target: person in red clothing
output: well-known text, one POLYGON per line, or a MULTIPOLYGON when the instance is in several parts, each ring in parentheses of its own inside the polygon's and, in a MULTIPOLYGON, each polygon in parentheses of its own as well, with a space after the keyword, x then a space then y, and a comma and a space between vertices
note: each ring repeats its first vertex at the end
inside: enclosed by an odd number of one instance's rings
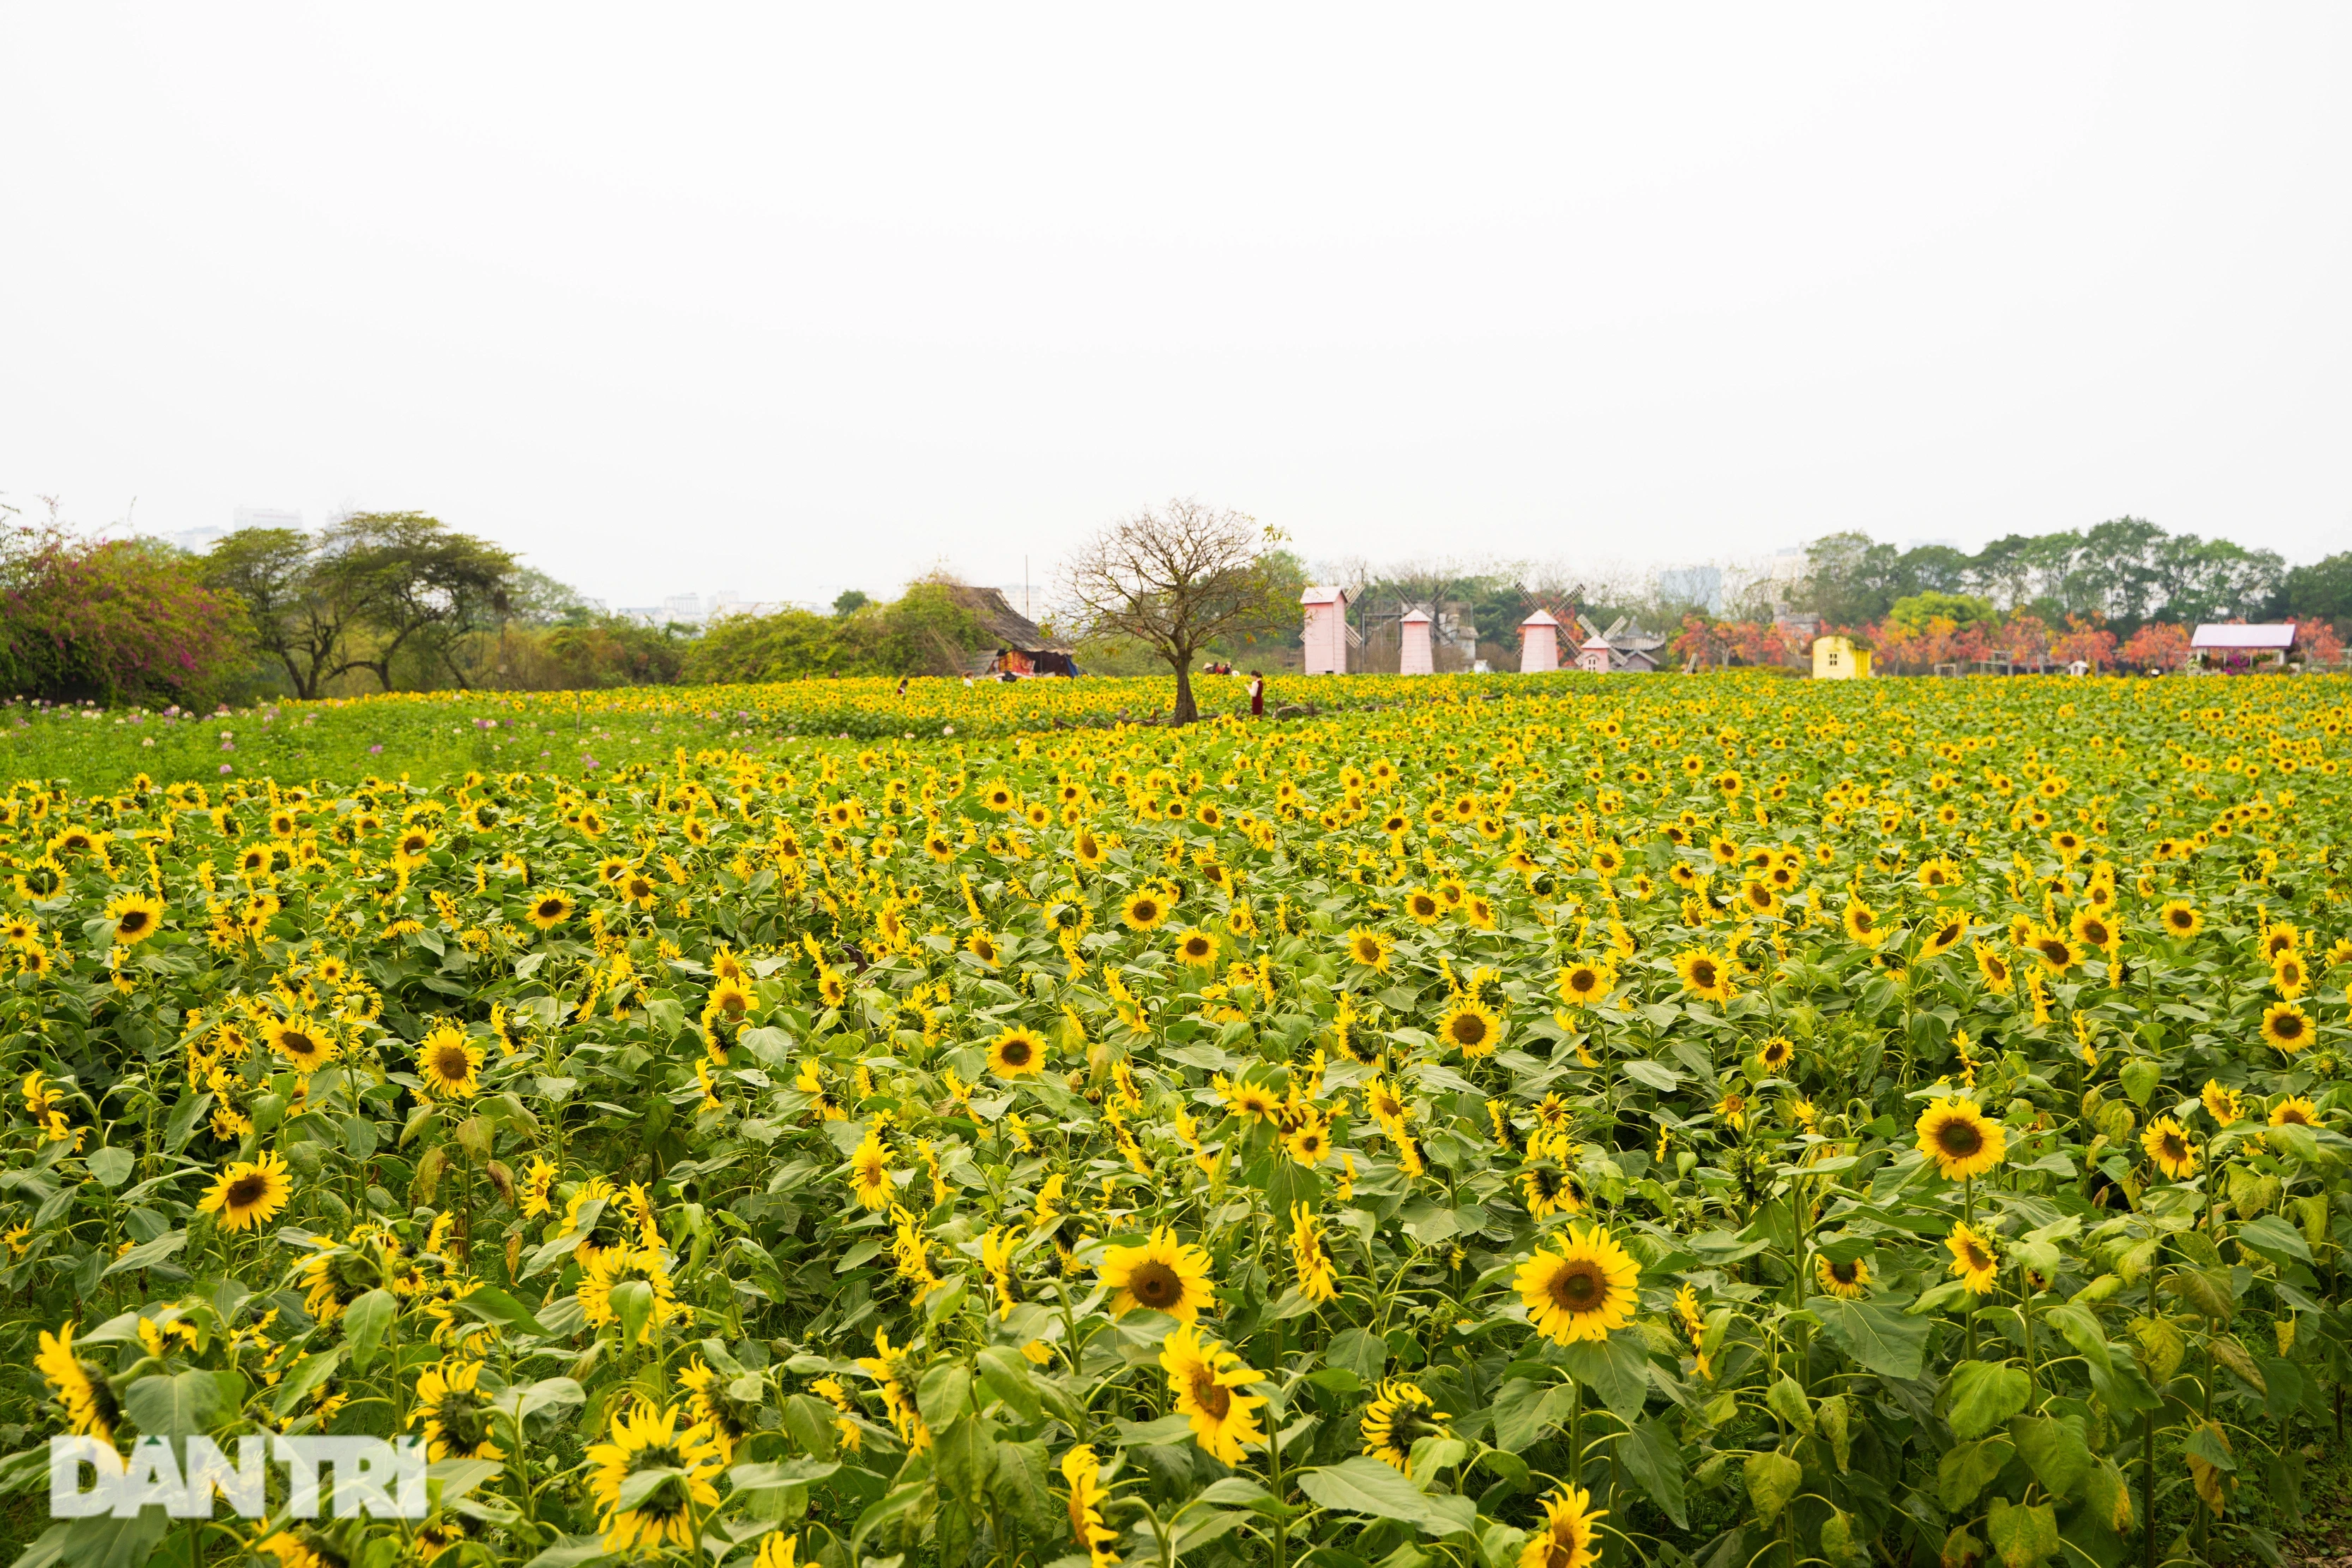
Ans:
POLYGON ((1254 669, 1251 673, 1249 690, 1252 716, 1262 717, 1265 711, 1265 681, 1261 672, 1254 669))

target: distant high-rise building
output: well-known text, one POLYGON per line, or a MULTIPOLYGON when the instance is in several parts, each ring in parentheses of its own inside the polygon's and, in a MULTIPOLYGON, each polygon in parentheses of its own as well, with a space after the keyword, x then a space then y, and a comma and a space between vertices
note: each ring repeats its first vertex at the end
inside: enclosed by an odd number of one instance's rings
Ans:
POLYGON ((695 592, 669 595, 662 602, 661 612, 664 619, 690 625, 701 623, 705 614, 700 595, 695 592))
POLYGON ((298 510, 291 510, 239 506, 233 510, 233 528, 240 530, 247 528, 280 528, 299 531, 304 528, 303 513, 298 510))

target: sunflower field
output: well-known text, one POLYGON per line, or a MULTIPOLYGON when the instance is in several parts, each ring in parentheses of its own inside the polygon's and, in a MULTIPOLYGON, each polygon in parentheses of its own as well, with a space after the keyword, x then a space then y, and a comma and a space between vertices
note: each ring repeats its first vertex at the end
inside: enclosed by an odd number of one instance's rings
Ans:
POLYGON ((0 1020, 10 1099, 0 1147, 0 1522, 29 1568, 57 1564, 577 1568, 604 1561, 853 1568, 1268 1564, 1276 1568, 1980 1568, 2281 1561, 2310 1464, 2343 1440, 2352 1202, 2346 982, 2352 977, 2352 684, 2337 679, 1822 682, 1736 675, 1365 681, 1352 710, 1171 730, 1071 715, 942 689, 919 735, 823 732, 875 682, 668 695, 593 768, 551 744, 382 777, 251 771, 252 758, 151 778, 139 725, 79 719, 75 775, 20 778, 0 801, 0 1020), (418 1438, 427 1469, 415 1517, 382 1517, 268 1459, 257 1489, 194 1458, 320 1436, 418 1438), (111 1514, 52 1520, 53 1436, 96 1438, 124 1462, 111 1514), (693 712, 736 733, 659 736, 693 712))

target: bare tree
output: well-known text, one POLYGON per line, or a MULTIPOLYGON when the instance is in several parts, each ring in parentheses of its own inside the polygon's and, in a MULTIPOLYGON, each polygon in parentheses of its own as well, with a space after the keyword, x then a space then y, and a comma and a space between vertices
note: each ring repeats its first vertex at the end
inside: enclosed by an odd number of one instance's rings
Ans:
POLYGON ((1198 651, 1223 634, 1272 628, 1290 607, 1281 602, 1291 584, 1273 549, 1286 536, 1244 513, 1207 507, 1188 498, 1135 514, 1105 527, 1066 567, 1068 596, 1087 635, 1120 637, 1146 644, 1172 666, 1178 686, 1170 724, 1189 724, 1198 714, 1189 675, 1198 651))

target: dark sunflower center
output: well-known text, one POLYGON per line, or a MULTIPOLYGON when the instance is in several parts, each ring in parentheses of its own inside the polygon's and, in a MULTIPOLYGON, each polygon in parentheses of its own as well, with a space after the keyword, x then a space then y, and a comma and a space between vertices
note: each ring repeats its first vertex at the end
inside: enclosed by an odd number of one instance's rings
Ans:
POLYGON ((2303 1020, 2293 1013, 2280 1016, 2276 1023, 2276 1030, 2283 1037, 2291 1038, 2298 1037, 2303 1031, 2303 1020))
POLYGON ((1963 1159, 1975 1155, 1982 1150, 1984 1141, 1981 1133, 1972 1121, 1962 1118, 1954 1118, 1940 1123, 1936 1133, 1936 1142, 1943 1153, 1955 1159, 1963 1159))
POLYGON ((127 934, 139 932, 146 928, 149 917, 143 910, 133 909, 124 911, 119 921, 119 930, 127 934))
POLYGON ((1547 1289, 1551 1300, 1563 1310, 1575 1313, 1594 1311, 1606 1299, 1607 1283, 1597 1265, 1587 1259, 1575 1259, 1555 1271, 1547 1289))
POLYGON ((1465 1046, 1474 1046, 1484 1042, 1487 1034, 1486 1023, 1479 1015, 1465 1013, 1454 1020, 1453 1035, 1456 1043, 1465 1046))
POLYGON ((281 1037, 281 1047, 289 1055, 299 1057, 310 1055, 316 1049, 315 1041, 307 1034, 299 1030, 289 1030, 281 1037))
POLYGON ((1196 1363, 1191 1371, 1191 1390, 1193 1399, 1213 1420, 1222 1421, 1230 1412, 1232 1402, 1231 1392, 1217 1380, 1212 1369, 1205 1363, 1196 1363))
POLYGON ((244 1208, 257 1204, 265 1197, 268 1190, 267 1176, 252 1172, 238 1178, 228 1185, 225 1202, 233 1208, 244 1208))
POLYGON ((2177 1135, 2168 1134, 2161 1141, 2161 1148, 2165 1158, 2170 1161, 2179 1162, 2184 1159, 2188 1152, 2184 1140, 2177 1135))
POLYGON ((488 1405, 478 1395, 466 1391, 448 1390, 435 1405, 433 1414, 446 1441, 453 1447, 464 1449, 469 1454, 488 1438, 488 1405))
POLYGON ((1856 1282, 1860 1269, 1859 1260, 1845 1262, 1832 1262, 1829 1270, 1832 1278, 1841 1284, 1849 1286, 1856 1282))
POLYGON ((563 907, 560 900, 549 900, 541 902, 537 910, 541 918, 551 920, 561 915, 563 907))
POLYGON ((1138 901, 1133 907, 1133 913, 1139 921, 1150 921, 1158 917, 1158 907, 1155 902, 1146 900, 1138 901))
POLYGON ((452 1045, 446 1045, 437 1048, 433 1056, 432 1066, 436 1074, 446 1080, 462 1079, 468 1075, 471 1066, 469 1058, 462 1047, 452 1045))
POLYGON ((1030 1044, 1024 1039, 1016 1038, 1005 1042, 1002 1048, 1003 1058, 1007 1066, 1016 1068, 1026 1066, 1033 1057, 1030 1044))
POLYGON ((1152 1260, 1140 1266, 1129 1277, 1128 1290, 1138 1301, 1149 1308, 1164 1309, 1177 1303, 1183 1295, 1183 1286, 1181 1277, 1166 1264, 1152 1260))
POLYGON ((1717 969, 1711 963, 1702 962, 1693 964, 1692 978, 1696 985, 1703 988, 1714 986, 1717 979, 1717 969))

